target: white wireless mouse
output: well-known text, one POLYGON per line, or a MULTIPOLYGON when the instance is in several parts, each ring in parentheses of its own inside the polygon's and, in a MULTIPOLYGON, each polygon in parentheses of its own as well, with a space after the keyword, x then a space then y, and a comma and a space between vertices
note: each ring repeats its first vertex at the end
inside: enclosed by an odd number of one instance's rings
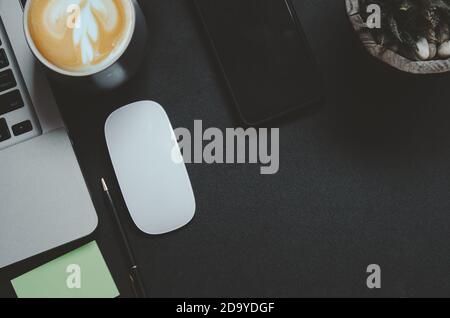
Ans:
POLYGON ((194 216, 196 207, 194 195, 190 180, 171 124, 165 111, 159 104, 149 101, 140 101, 121 108, 110 115, 106 122, 105 133, 108 149, 119 184, 128 209, 133 220, 139 229, 148 234, 156 235, 171 232, 184 226, 190 222, 194 216))

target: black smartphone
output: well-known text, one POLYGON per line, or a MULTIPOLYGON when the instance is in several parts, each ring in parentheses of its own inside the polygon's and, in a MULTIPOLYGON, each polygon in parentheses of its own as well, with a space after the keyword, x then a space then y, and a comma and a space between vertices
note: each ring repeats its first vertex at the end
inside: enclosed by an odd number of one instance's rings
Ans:
POLYGON ((236 105, 243 121, 249 125, 257 125, 294 110, 321 101, 321 79, 316 62, 291 2, 287 0, 194 0, 214 49, 236 105))

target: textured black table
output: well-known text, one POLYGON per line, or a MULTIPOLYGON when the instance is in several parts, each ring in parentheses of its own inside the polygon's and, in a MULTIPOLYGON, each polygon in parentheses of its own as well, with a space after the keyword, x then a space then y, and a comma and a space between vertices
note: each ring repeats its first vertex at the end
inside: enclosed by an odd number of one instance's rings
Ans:
MULTIPOLYGON (((188 165, 198 204, 196 219, 185 229, 160 237, 149 237, 139 233, 132 223, 125 209, 121 209, 124 221, 137 252, 149 293, 153 297, 275 296, 280 297, 315 296, 450 296, 450 75, 419 77, 402 74, 374 61, 362 49, 345 15, 344 1, 316 0, 293 0, 324 74, 326 103, 315 111, 272 124, 281 128, 281 170, 276 176, 260 176, 258 167, 253 165, 188 165), (369 291, 365 284, 367 264, 382 265, 382 290, 369 291)), ((69 128, 100 217, 99 228, 92 238, 98 241, 122 294, 130 297, 127 273, 118 235, 103 199, 99 180, 102 175, 109 179, 117 202, 121 202, 106 151, 102 125, 110 112, 127 103, 143 99, 156 100, 165 107, 175 127, 192 127, 194 119, 202 119, 205 127, 227 128, 240 125, 190 0, 141 0, 149 22, 150 36, 147 60, 137 78, 119 90, 99 96, 80 95, 55 86, 55 91, 69 128)), ((82 244, 78 242, 1 271, 0 296, 15 296, 8 280, 82 244)))

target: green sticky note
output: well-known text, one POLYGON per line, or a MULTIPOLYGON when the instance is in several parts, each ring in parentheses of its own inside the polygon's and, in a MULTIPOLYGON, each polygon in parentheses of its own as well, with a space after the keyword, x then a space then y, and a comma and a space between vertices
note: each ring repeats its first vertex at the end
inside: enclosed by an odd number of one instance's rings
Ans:
POLYGON ((19 298, 114 298, 119 296, 118 290, 110 273, 96 242, 92 242, 17 278, 11 281, 16 293, 19 298))

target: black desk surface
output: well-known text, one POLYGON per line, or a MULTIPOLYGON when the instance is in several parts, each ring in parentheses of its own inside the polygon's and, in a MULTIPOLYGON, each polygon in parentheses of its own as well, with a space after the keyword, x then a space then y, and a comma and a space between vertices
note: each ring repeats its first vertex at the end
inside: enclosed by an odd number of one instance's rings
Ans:
MULTIPOLYGON (((309 114, 302 114, 274 124, 281 128, 281 170, 276 176, 260 176, 258 167, 253 165, 189 165, 188 169, 193 183, 198 205, 196 218, 188 227, 165 236, 151 237, 139 233, 132 223, 125 209, 121 209, 123 218, 136 250, 150 296, 167 297, 275 296, 280 297, 315 296, 448 296, 450 292, 450 124, 450 75, 415 77, 395 71, 370 58, 361 47, 345 15, 344 1, 314 0, 293 0, 324 74, 326 105, 309 114), (369 291, 365 284, 367 265, 374 263, 382 265, 382 290, 369 291)), ((98 211, 100 223, 93 239, 97 240, 123 296, 131 296, 121 245, 109 212, 104 202, 99 180, 102 175, 109 179, 117 202, 122 202, 114 179, 103 136, 103 122, 113 110, 132 101, 147 99, 158 101, 165 107, 175 127, 193 127, 194 119, 202 119, 205 127, 227 128, 240 125, 190 0, 141 0, 149 23, 150 37, 146 63, 133 81, 117 91, 95 97, 55 87, 55 92, 71 134, 98 211)), ((78 242, 1 271, 0 296, 14 296, 9 280, 82 244, 78 242)))

